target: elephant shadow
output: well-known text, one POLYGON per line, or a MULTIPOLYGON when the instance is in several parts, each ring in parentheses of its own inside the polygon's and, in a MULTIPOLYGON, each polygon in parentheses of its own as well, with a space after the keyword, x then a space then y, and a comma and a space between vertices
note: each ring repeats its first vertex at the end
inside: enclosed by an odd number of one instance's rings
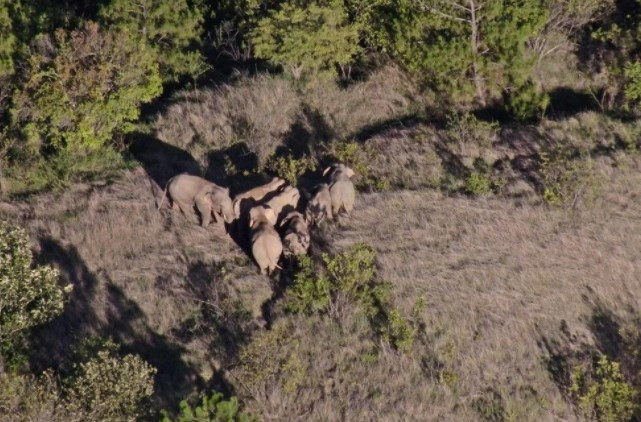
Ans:
POLYGON ((195 175, 201 175, 200 165, 187 151, 162 141, 148 134, 138 132, 134 132, 131 136, 128 150, 132 157, 141 164, 150 178, 163 190, 170 179, 177 174, 185 173, 195 175))

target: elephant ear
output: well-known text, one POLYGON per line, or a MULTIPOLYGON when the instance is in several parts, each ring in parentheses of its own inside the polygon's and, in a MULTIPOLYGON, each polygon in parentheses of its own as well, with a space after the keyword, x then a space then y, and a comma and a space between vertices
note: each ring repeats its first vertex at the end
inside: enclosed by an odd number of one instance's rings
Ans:
POLYGON ((346 175, 350 178, 354 176, 355 174, 355 172, 349 167, 345 167, 345 171, 346 175))

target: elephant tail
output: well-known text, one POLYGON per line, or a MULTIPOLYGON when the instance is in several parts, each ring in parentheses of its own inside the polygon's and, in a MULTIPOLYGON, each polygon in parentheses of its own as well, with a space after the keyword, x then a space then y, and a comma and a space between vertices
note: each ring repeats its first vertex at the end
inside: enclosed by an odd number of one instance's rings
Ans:
POLYGON ((157 210, 159 211, 162 206, 167 195, 168 187, 171 182, 174 179, 172 178, 168 180, 168 181, 163 192, 163 195, 159 204, 158 205, 157 210))

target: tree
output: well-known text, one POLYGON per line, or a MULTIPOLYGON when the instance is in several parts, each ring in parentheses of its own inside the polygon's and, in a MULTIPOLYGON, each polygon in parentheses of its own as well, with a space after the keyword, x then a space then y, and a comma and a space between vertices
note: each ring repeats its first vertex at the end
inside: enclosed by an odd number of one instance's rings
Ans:
POLYGON ((138 118, 140 105, 158 96, 162 90, 158 67, 151 52, 142 44, 129 41, 127 32, 104 30, 96 23, 88 22, 82 29, 70 32, 58 30, 53 37, 43 36, 32 50, 28 61, 29 69, 23 86, 15 93, 12 114, 13 127, 20 128, 26 140, 27 156, 36 157, 42 152, 53 153, 64 151, 79 154, 96 149, 110 142, 115 133, 126 132, 132 128, 131 123, 138 118))
POLYGON ((283 66, 298 80, 304 73, 320 75, 332 75, 338 66, 347 76, 349 66, 360 51, 358 26, 349 22, 347 12, 341 0, 315 0, 311 1, 286 1, 259 21, 250 34, 256 57, 265 59, 274 64, 283 66))
POLYGON ((109 28, 114 27, 127 33, 141 40, 151 48, 158 63, 164 80, 174 80, 181 75, 186 74, 196 77, 202 72, 205 67, 204 59, 198 49, 202 31, 203 15, 202 7, 197 7, 185 0, 113 0, 100 10, 99 15, 109 28))
POLYGON ((51 320, 62 312, 64 303, 65 293, 71 290, 71 286, 63 288, 58 285, 58 272, 50 266, 38 266, 32 269, 32 255, 29 245, 29 240, 25 230, 11 225, 5 221, 0 221, 0 343, 6 342, 17 334, 35 326, 51 320))
POLYGON ((533 113, 545 104, 544 97, 532 95, 531 71, 535 62, 533 54, 528 50, 527 42, 541 30, 547 19, 547 9, 541 0, 377 0, 367 7, 362 0, 351 1, 352 14, 371 32, 366 38, 369 44, 389 54, 421 78, 427 86, 453 101, 473 97, 480 106, 486 106, 491 99, 504 95, 509 99, 517 99, 525 90, 530 101, 533 113))
POLYGON ((586 71, 597 75, 603 82, 601 105, 606 108, 620 108, 627 111, 639 110, 641 106, 641 40, 639 36, 641 29, 641 0, 616 1, 616 7, 609 10, 609 15, 592 25, 587 32, 587 36, 582 39, 578 52, 582 56, 586 71))

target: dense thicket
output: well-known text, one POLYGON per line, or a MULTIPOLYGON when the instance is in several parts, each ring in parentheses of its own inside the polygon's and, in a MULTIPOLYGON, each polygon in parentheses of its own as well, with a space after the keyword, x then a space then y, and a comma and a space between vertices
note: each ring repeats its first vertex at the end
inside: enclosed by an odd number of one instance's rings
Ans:
POLYGON ((449 108, 499 107, 518 119, 539 118, 547 109, 549 97, 534 74, 542 57, 574 44, 589 78, 598 76, 608 82, 601 94, 604 106, 634 112, 641 98, 641 65, 639 61, 639 2, 633 1, 592 0, 588 2, 532 0, 318 0, 170 1, 166 0, 104 1, 96 4, 70 0, 60 5, 44 0, 29 2, 0 0, 0 113, 3 162, 24 178, 39 176, 39 188, 55 186, 54 180, 66 180, 87 169, 100 170, 100 164, 78 165, 102 147, 113 147, 139 118, 141 105, 157 98, 163 91, 162 85, 206 76, 222 59, 239 63, 257 59, 307 82, 323 75, 345 80, 371 70, 373 57, 386 57, 398 63, 424 87, 426 95, 435 95, 449 108))

